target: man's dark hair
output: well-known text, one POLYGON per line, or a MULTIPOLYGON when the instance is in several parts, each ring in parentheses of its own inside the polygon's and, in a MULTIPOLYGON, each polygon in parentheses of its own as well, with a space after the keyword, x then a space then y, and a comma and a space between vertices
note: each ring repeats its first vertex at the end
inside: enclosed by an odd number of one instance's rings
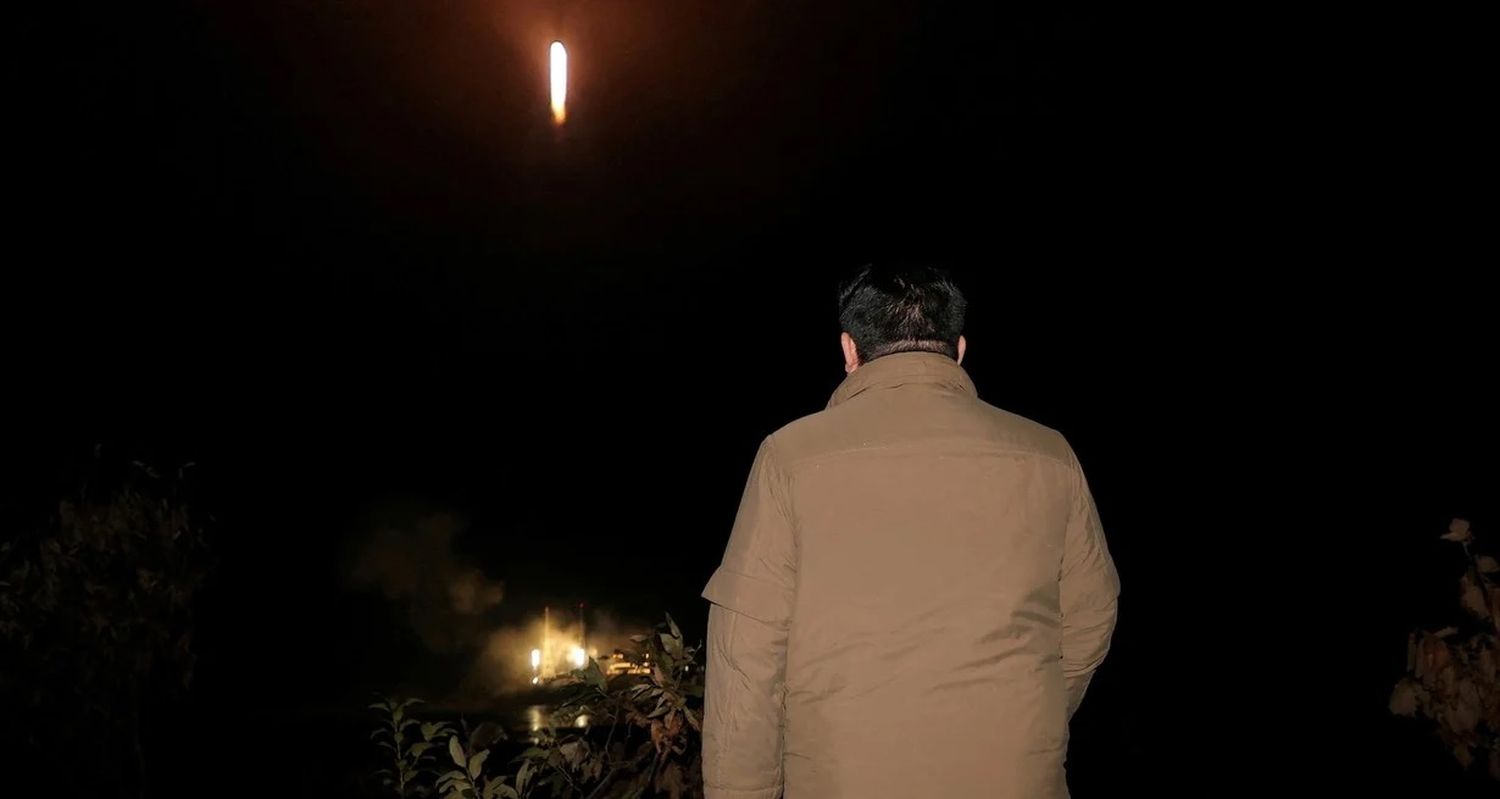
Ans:
POLYGON ((839 293, 840 321, 843 330, 854 339, 860 360, 866 363, 886 355, 904 352, 935 352, 957 359, 957 341, 963 330, 966 308, 965 297, 946 272, 935 267, 915 265, 868 265, 842 286, 839 293))

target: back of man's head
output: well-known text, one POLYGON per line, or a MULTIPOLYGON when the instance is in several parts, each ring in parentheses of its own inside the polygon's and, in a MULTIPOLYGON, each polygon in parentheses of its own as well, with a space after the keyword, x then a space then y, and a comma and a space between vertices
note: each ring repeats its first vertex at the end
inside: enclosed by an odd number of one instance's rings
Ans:
POLYGON ((964 327, 966 304, 964 296, 946 272, 935 267, 920 265, 869 265, 840 288, 840 321, 843 331, 852 339, 862 364, 887 355, 904 352, 934 352, 959 360, 961 353, 959 341, 964 327))

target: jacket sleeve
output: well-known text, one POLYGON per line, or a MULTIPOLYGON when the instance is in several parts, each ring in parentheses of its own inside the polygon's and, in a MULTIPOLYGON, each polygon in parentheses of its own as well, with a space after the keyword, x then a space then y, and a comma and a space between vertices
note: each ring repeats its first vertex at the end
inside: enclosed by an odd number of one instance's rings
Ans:
POLYGON ((1107 548, 1100 521, 1085 478, 1080 469, 1075 471, 1076 477, 1073 505, 1065 536, 1060 582, 1060 602, 1062 618, 1062 659, 1068 702, 1068 718, 1072 717, 1079 706, 1093 674, 1106 656, 1117 617, 1117 600, 1120 588, 1119 578, 1107 548))
POLYGON ((796 583, 796 541, 787 504, 785 479, 775 462, 771 439, 766 440, 757 454, 722 563, 702 594, 713 604, 710 608, 703 741, 703 770, 706 799, 777 799, 782 793, 782 725, 785 691, 786 650, 796 583))

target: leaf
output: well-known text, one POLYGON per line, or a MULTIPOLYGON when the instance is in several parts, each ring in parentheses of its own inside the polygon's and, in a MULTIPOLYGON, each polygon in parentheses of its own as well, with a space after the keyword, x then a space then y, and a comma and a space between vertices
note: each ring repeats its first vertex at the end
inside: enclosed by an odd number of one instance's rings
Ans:
POLYGON ((663 647, 665 651, 674 661, 681 658, 683 651, 683 646, 682 639, 678 636, 670 635, 663 633, 660 636, 663 647))
POLYGON ((597 662, 591 659, 584 673, 585 682, 601 692, 607 692, 607 681, 597 662))
POLYGON ((412 745, 408 751, 411 757, 416 758, 420 758, 428 750, 437 746, 436 744, 429 742, 420 742, 412 745))
POLYGON ((1461 595, 1461 603, 1464 608, 1480 618, 1487 618, 1489 611, 1489 605, 1484 590, 1470 578, 1467 573, 1460 579, 1461 595))
POLYGON ((456 735, 449 738, 449 752, 454 764, 462 768, 466 767, 467 761, 462 747, 456 735))
POLYGON ((528 784, 535 771, 534 763, 531 759, 527 759, 521 766, 516 775, 516 790, 522 794, 526 793, 528 784))
POLYGON ((483 765, 490 753, 488 750, 480 752, 469 759, 467 767, 471 779, 477 780, 482 772, 483 765))
POLYGON ((547 754, 545 750, 537 747, 530 747, 521 753, 515 760, 524 760, 545 759, 547 754))
POLYGON ((1451 728, 1458 732, 1465 733, 1473 731, 1480 721, 1483 708, 1479 691, 1472 681, 1465 679, 1458 683, 1456 693, 1450 700, 1448 721, 1451 728))
POLYGON ((488 784, 484 790, 483 795, 483 799, 519 799, 519 795, 515 789, 504 783, 497 780, 488 784))
POLYGON ((583 741, 577 740, 560 745, 559 750, 565 759, 570 769, 577 770, 587 750, 587 746, 583 741))
POLYGON ((501 726, 493 722, 484 722, 477 726, 469 737, 469 747, 470 751, 490 748, 494 743, 506 739, 505 732, 501 726))
POLYGON ((1447 644, 1440 635, 1429 635, 1423 636, 1418 646, 1418 655, 1415 675, 1418 680, 1428 680, 1435 677, 1451 664, 1452 654, 1447 644))
POLYGON ((1466 769, 1472 765, 1474 759, 1470 745, 1460 743, 1453 746, 1453 754, 1460 764, 1466 769))
POLYGON ((1440 537, 1444 540, 1462 543, 1466 543, 1472 540, 1473 536, 1470 528, 1470 524, 1467 520, 1454 518, 1450 524, 1449 531, 1440 537))
POLYGON ((1403 679, 1395 686, 1389 702, 1390 712, 1395 715, 1411 717, 1415 716, 1417 709, 1417 694, 1415 684, 1407 679, 1403 679))

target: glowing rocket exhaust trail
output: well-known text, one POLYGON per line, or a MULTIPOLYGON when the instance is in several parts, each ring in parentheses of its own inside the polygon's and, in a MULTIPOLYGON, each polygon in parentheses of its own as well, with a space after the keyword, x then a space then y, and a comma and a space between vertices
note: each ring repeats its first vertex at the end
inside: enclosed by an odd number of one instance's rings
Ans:
POLYGON ((551 107, 555 123, 559 125, 563 124, 566 118, 566 106, 568 75, 568 57, 566 49, 560 41, 553 41, 550 46, 550 87, 551 107))

